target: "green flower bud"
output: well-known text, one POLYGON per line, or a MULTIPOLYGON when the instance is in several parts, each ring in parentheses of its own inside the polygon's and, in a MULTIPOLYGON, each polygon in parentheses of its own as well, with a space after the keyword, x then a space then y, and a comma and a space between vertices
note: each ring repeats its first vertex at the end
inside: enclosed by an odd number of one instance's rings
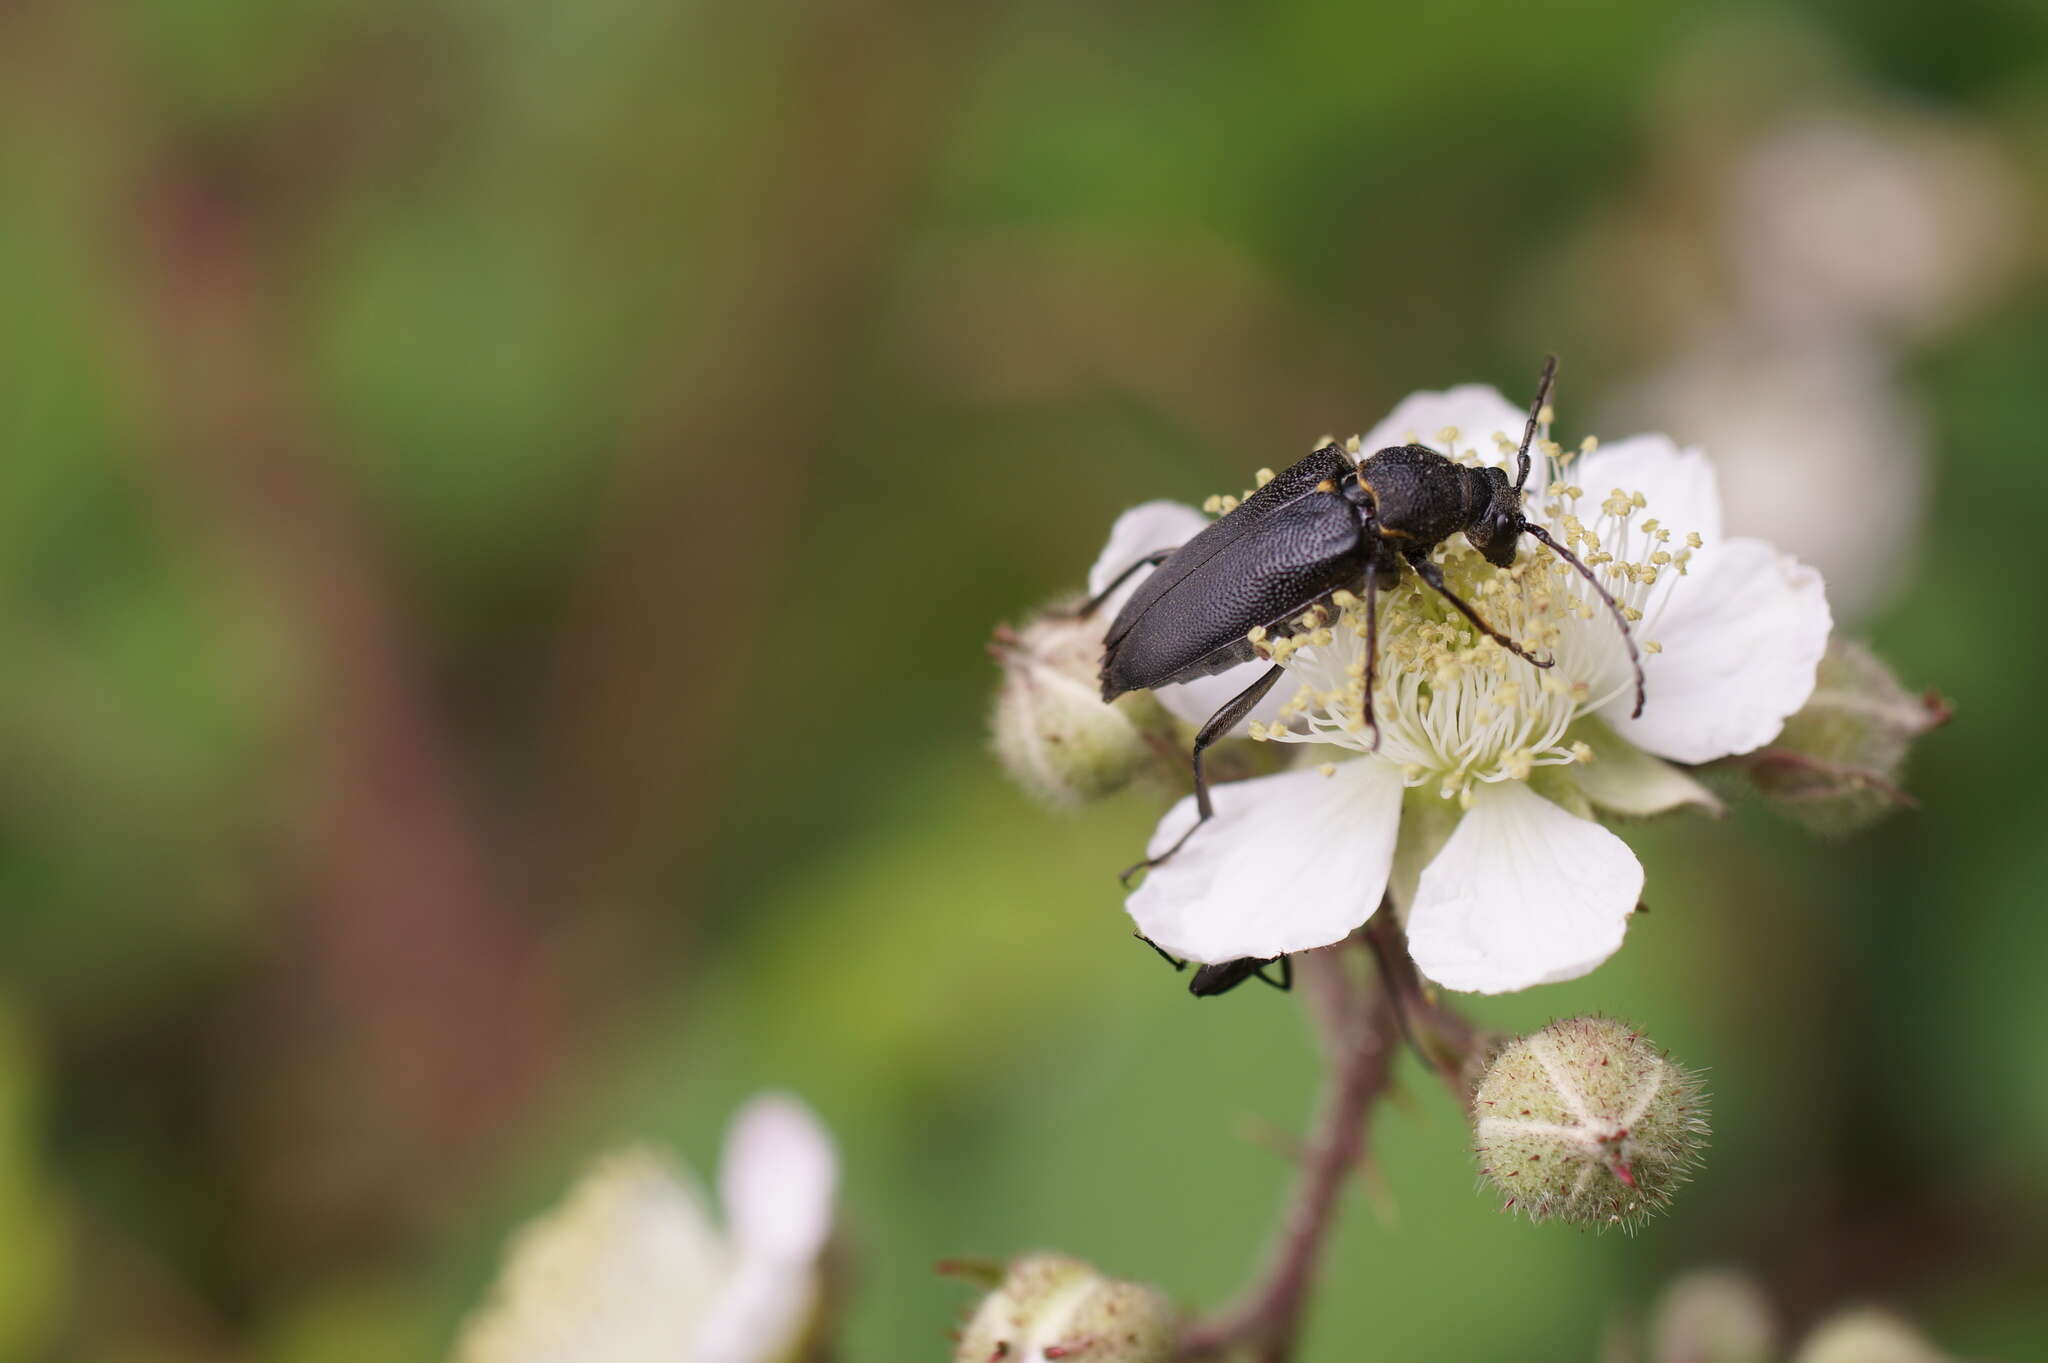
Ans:
POLYGON ((1899 783, 1912 741, 1949 718, 1949 709, 1933 692, 1916 696, 1901 685, 1884 663, 1862 645, 1835 640, 1819 665, 1815 689, 1803 708, 1788 720, 1778 738, 1764 748, 1730 760, 1779 810, 1821 833, 1846 833, 1868 825, 1889 812, 1914 803, 1899 783))
POLYGON ((1687 1274, 1667 1286, 1657 1306, 1652 1331, 1652 1363, 1770 1363, 1779 1357, 1778 1332, 1771 1307, 1760 1288, 1746 1276, 1727 1270, 1705 1270, 1687 1274))
POLYGON ((1016 1259, 999 1287, 982 1301, 959 1339, 955 1357, 958 1363, 1028 1363, 1072 1357, 1083 1363, 1166 1363, 1173 1355, 1178 1325, 1177 1314, 1163 1293, 1153 1287, 1107 1279, 1081 1260, 1048 1253, 1016 1259))
POLYGON ((1582 1225, 1634 1230, 1649 1214, 1664 1207, 1698 1161, 1708 1130, 1699 1078, 1677 1065, 1627 1024, 1608 1018, 1583 1017, 1560 1021, 1505 1046, 1489 1065, 1474 1098, 1475 1145, 1485 1178, 1507 1198, 1504 1210, 1519 1211, 1538 1221, 1556 1217, 1582 1225))
POLYGON ((1864 1309, 1841 1314, 1817 1328, 1806 1340, 1795 1357, 1794 1363, 1952 1363, 1948 1356, 1936 1349, 1907 1324, 1882 1310, 1864 1309))
POLYGON ((1028 790, 1057 805, 1077 805, 1116 792, 1155 759, 1151 735, 1170 734, 1170 720, 1149 693, 1132 693, 1106 705, 1100 698, 1099 672, 1103 623, 1100 619, 1045 615, 1017 631, 999 627, 989 647, 1005 673, 995 703, 992 727, 996 752, 1010 774, 1028 790))

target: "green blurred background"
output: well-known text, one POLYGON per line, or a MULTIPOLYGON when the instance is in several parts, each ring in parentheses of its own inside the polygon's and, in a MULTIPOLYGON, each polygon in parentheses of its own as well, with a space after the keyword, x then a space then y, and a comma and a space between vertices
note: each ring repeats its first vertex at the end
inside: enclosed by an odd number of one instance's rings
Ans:
MULTIPOLYGON (((1866 540, 1884 583, 1843 587, 1845 624, 1957 707, 1910 773, 1922 806, 1863 836, 1822 844, 1755 807, 1645 833, 1653 912, 1592 978, 1473 1007, 1502 1027, 1592 1008, 1623 1014, 1712 1078, 1718 1135, 1701 1182, 1637 1240, 1506 1220, 1475 1189, 1456 1108, 1412 1070, 1379 1124, 1380 1201, 1354 1193, 1307 1340, 1310 1359, 1576 1359, 1685 1266, 1744 1265, 1801 1321, 1845 1300, 1892 1301, 1960 1355, 2021 1359, 2048 1339, 2048 861, 2039 518, 2048 502, 2048 282, 2037 224, 2048 177, 2048 10, 1987 0, 1734 9, 1692 3, 1192 4, 388 0, 0 0, 0 1247, 0 1359, 151 1363, 435 1359, 492 1275, 503 1237, 609 1142, 644 1136, 709 1167, 731 1105, 768 1084, 804 1093, 843 1145, 848 1359, 939 1357, 966 1290, 931 1273, 937 1258, 1054 1245, 1214 1305, 1255 1261, 1289 1171, 1246 1125, 1303 1121, 1316 1076, 1299 1010, 1258 988, 1199 1004, 1128 934, 1114 883, 1169 793, 1137 790, 1076 819, 1034 807, 985 754, 989 627, 1077 587, 1112 517, 1134 501, 1234 490, 1324 433, 1363 430, 1408 390, 1477 379, 1524 393, 1544 350, 1562 351, 1565 431, 1711 330, 1875 355, 1877 397, 1912 414, 1904 464, 1848 464, 1790 522, 1866 540), (1835 114, 1932 134, 1978 177, 1935 189, 1951 277, 1927 306, 1849 305, 1823 319, 1761 317, 1727 187, 1776 129, 1835 114)), ((1818 398, 1782 424, 1784 460, 1851 414, 1818 398)))

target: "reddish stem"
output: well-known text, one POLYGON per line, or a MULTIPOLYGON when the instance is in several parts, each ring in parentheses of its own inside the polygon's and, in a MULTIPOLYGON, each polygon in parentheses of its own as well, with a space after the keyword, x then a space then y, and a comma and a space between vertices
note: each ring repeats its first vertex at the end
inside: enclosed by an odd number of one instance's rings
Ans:
POLYGON ((1255 1344, 1264 1363, 1282 1363, 1292 1355, 1315 1270, 1332 1229, 1343 1182, 1365 1154, 1369 1113, 1387 1084, 1399 1032, 1395 1014, 1383 989, 1362 990, 1348 971, 1340 946, 1300 955, 1295 971, 1330 1061, 1316 1130, 1306 1145, 1295 1189, 1263 1273, 1235 1307, 1193 1328, 1179 1344, 1182 1359, 1210 1358, 1242 1345, 1255 1344))

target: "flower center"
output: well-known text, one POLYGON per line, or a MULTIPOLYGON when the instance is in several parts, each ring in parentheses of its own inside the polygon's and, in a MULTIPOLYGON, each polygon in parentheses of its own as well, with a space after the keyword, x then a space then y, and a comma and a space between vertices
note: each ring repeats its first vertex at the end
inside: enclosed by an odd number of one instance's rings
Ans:
MULTIPOLYGON (((1481 634, 1445 598, 1407 571, 1396 588, 1378 593, 1378 657, 1373 682, 1373 715, 1380 733, 1376 756, 1398 766, 1410 787, 1434 783, 1443 797, 1469 801, 1473 784, 1528 779, 1537 768, 1590 760, 1591 748, 1566 736, 1573 722, 1634 687, 1627 646, 1614 619, 1583 578, 1548 549, 1526 538, 1509 568, 1494 568, 1458 536, 1432 552, 1450 587, 1493 626, 1526 650, 1555 664, 1542 670, 1481 634)), ((1617 603, 1645 654, 1659 651, 1650 633, 1700 541, 1696 534, 1679 536, 1650 516, 1644 494, 1616 488, 1593 508, 1554 444, 1545 440, 1543 471, 1552 475, 1533 514, 1582 560, 1617 603)), ((1274 725, 1252 727, 1255 740, 1330 744, 1372 753, 1372 731, 1364 718, 1367 659, 1365 604, 1360 595, 1342 590, 1280 632, 1253 631, 1253 643, 1286 669, 1297 688, 1274 725)), ((1471 449, 1457 452, 1455 431, 1438 436, 1461 463, 1479 463, 1471 449)))

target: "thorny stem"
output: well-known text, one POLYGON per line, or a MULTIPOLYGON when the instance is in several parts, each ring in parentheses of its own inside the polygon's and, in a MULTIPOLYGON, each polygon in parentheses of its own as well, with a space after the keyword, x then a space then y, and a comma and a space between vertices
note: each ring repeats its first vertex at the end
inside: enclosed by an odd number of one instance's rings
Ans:
POLYGON ((1469 1072, 1472 1062, 1481 1057, 1485 1047, 1478 1031, 1463 1017, 1437 1000, 1423 983, 1407 948, 1405 937, 1389 904, 1376 914, 1361 935, 1376 960, 1405 1040, 1442 1080, 1460 1106, 1470 1108, 1475 1077, 1469 1072))
POLYGON ((1369 1112, 1386 1087, 1400 1032, 1387 992, 1379 988, 1361 989, 1343 958, 1343 944, 1298 956, 1295 972, 1329 1059, 1317 1129, 1305 1144, 1298 1178, 1265 1269, 1237 1306, 1191 1329, 1178 1346, 1181 1359, 1211 1358, 1242 1345, 1255 1345, 1262 1363, 1282 1363, 1291 1356, 1320 1255, 1331 1230, 1344 1180, 1365 1155, 1369 1112))

